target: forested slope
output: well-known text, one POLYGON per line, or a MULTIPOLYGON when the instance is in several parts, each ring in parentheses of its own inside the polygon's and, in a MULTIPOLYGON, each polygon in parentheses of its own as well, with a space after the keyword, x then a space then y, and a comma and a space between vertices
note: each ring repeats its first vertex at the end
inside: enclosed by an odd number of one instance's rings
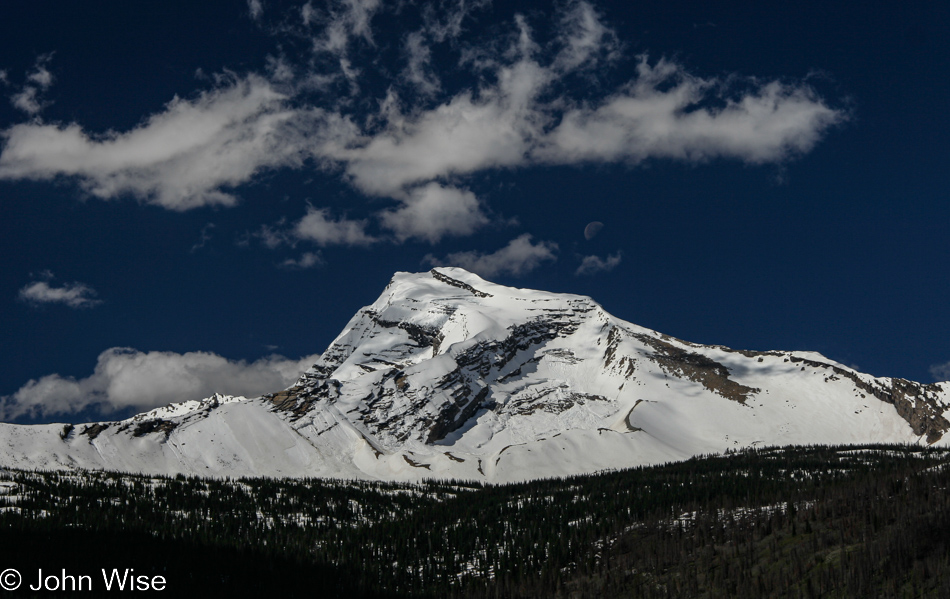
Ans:
POLYGON ((451 482, 407 484, 288 479, 239 479, 161 478, 93 472, 82 473, 7 471, 0 474, 0 520, 2 565, 26 572, 68 570, 87 573, 106 567, 134 567, 139 573, 165 573, 172 595, 199 590, 272 591, 291 596, 589 597, 946 596, 950 593, 950 501, 947 451, 916 446, 771 448, 697 459, 663 466, 504 486, 451 482))

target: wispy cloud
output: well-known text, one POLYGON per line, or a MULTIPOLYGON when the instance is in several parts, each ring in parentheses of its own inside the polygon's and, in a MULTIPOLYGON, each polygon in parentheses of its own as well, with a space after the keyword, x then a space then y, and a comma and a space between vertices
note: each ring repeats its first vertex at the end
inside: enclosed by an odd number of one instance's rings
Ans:
POLYGON ((293 238, 310 241, 322 246, 334 245, 361 246, 369 245, 378 241, 364 232, 368 222, 364 220, 351 220, 344 218, 331 218, 329 209, 321 208, 315 208, 311 206, 304 217, 293 226, 289 233, 293 238))
POLYGON ((950 362, 946 363, 933 365, 928 369, 930 373, 937 382, 950 381, 950 362))
POLYGON ((317 111, 285 108, 286 97, 261 76, 250 75, 226 83, 191 100, 175 98, 160 112, 129 132, 90 136, 77 123, 64 126, 31 122, 13 126, 3 133, 5 144, 0 159, 0 179, 23 179, 46 180, 61 176, 74 176, 88 193, 101 198, 114 198, 127 195, 173 210, 186 210, 208 205, 233 205, 237 198, 224 189, 249 181, 262 169, 284 167, 301 168, 308 153, 318 149, 320 142, 313 137, 315 133, 333 135, 334 127, 317 111))
MULTIPOLYGON (((21 89, 10 97, 11 103, 18 109, 32 116, 36 115, 45 107, 46 103, 42 101, 42 94, 53 84, 53 76, 47 67, 53 56, 52 52, 39 56, 32 70, 26 75, 26 82, 21 89)), ((2 72, 2 82, 7 83, 6 73, 2 72)))
POLYGON ((691 76, 679 65, 666 60, 651 64, 643 56, 637 70, 639 77, 594 107, 575 108, 562 113, 560 121, 537 146, 533 156, 541 161, 559 164, 573 164, 585 162, 624 162, 636 164, 650 158, 665 158, 702 163, 714 158, 731 158, 753 164, 778 163, 811 150, 827 128, 844 120, 845 114, 829 107, 808 87, 774 81, 755 86, 752 90, 732 98, 724 81, 691 76))
POLYGON ((103 199, 129 196, 176 211, 237 203, 237 189, 265 171, 277 169, 317 169, 326 176, 339 176, 369 199, 360 219, 334 218, 326 208, 314 207, 287 234, 321 245, 367 245, 378 240, 436 242, 448 236, 469 236, 490 221, 491 208, 471 191, 466 178, 491 170, 591 163, 635 165, 654 158, 695 163, 725 158, 752 164, 781 164, 811 150, 831 127, 848 119, 845 111, 831 106, 804 82, 693 75, 673 60, 639 57, 632 79, 612 88, 567 85, 572 76, 594 77, 598 70, 615 68, 624 54, 617 35, 590 2, 568 2, 552 19, 554 33, 549 41, 535 41, 528 19, 519 15, 510 27, 510 36, 456 43, 465 22, 484 2, 449 1, 424 5, 422 28, 403 37, 402 68, 390 69, 364 59, 376 50, 373 28, 379 14, 394 9, 375 0, 334 0, 326 9, 307 3, 293 16, 297 33, 310 41, 310 57, 294 61, 284 56, 271 59, 265 73, 218 76, 213 87, 191 98, 175 98, 137 127, 124 132, 89 133, 78 123, 52 124, 36 120, 12 126, 2 133, 0 180, 74 178, 87 193, 103 199), (390 83, 375 106, 352 95, 335 99, 324 84, 340 78, 356 85, 369 70, 390 83), (459 58, 450 79, 439 76, 430 57, 430 44, 446 42, 459 58))
POLYGON ((281 266, 285 268, 296 269, 307 269, 323 265, 324 261, 319 252, 305 252, 298 258, 289 258, 282 262, 281 266))
POLYGON ((407 63, 402 72, 403 79, 414 87, 416 92, 427 98, 435 96, 442 88, 439 74, 432 69, 431 58, 433 44, 455 43, 463 31, 463 24, 471 14, 490 5, 490 0, 458 0, 426 3, 423 9, 423 27, 410 33, 404 38, 403 47, 407 63))
POLYGON ((215 227, 215 223, 207 223, 202 229, 200 233, 200 238, 198 242, 194 244, 190 250, 191 254, 205 247, 212 237, 211 232, 215 227))
POLYGON ((490 6, 492 0, 440 0, 440 1, 426 3, 423 9, 423 14, 425 26, 423 30, 436 41, 440 43, 449 40, 454 40, 462 34, 464 22, 474 13, 490 6))
POLYGON ((103 303, 96 296, 96 292, 88 285, 78 282, 68 283, 58 286, 52 284, 53 274, 48 272, 44 274, 44 280, 31 282, 19 290, 18 297, 22 301, 35 306, 50 304, 61 304, 71 308, 89 308, 103 303))
POLYGON ((417 31, 409 34, 406 39, 404 47, 407 58, 407 63, 403 75, 407 81, 413 84, 418 92, 426 96, 434 96, 441 88, 441 84, 438 78, 431 68, 431 51, 426 42, 423 32, 417 31))
MULTIPOLYGON (((381 0, 331 0, 323 10, 315 9, 312 2, 307 2, 300 11, 301 20, 308 33, 316 29, 311 35, 311 45, 314 53, 330 55, 335 58, 340 73, 350 84, 351 93, 356 94, 359 89, 358 80, 362 73, 362 68, 353 64, 350 55, 353 44, 360 41, 370 46, 374 45, 372 26, 372 19, 381 8, 381 0)), ((327 77, 327 73, 313 73, 318 80, 327 77)))
POLYGON ((490 220, 483 212, 479 200, 472 192, 433 182, 410 190, 398 208, 381 212, 380 217, 383 227, 392 231, 400 242, 413 238, 429 242, 434 244, 446 236, 468 236, 490 220))
POLYGON ((510 242, 502 248, 492 253, 484 253, 469 251, 450 254, 443 259, 439 259, 430 254, 424 258, 424 263, 434 266, 457 266, 486 277, 505 274, 519 276, 526 274, 539 266, 546 261, 556 261, 557 243, 543 241, 536 243, 532 243, 530 234, 523 234, 510 242))
POLYGON ((248 12, 252 20, 259 20, 263 14, 264 8, 263 4, 261 0, 247 0, 248 12))
POLYGON ((575 271, 575 275, 591 275, 603 272, 609 272, 619 265, 622 257, 621 252, 618 251, 616 254, 609 255, 605 260, 595 255, 591 255, 583 257, 581 264, 575 271))
POLYGON ((213 353, 203 352, 174 353, 170 352, 143 352, 128 348, 111 348, 100 354, 93 373, 87 377, 80 379, 53 374, 29 381, 12 395, 0 397, 0 420, 10 420, 26 416, 38 417, 74 413, 93 408, 106 415, 129 408, 143 411, 174 402, 206 398, 217 392, 252 397, 287 387, 319 358, 317 354, 294 360, 277 355, 265 357, 253 362, 230 360, 213 353))
POLYGON ((559 30, 558 41, 562 47, 551 66, 555 69, 564 72, 571 72, 583 66, 595 67, 604 62, 609 62, 620 57, 621 46, 617 34, 609 27, 604 24, 602 18, 591 4, 574 0, 561 15, 561 22, 559 30))
POLYGON ((285 226, 283 222, 273 226, 264 225, 256 234, 268 248, 273 249, 285 244, 293 246, 299 241, 311 242, 323 247, 335 245, 364 247, 383 242, 403 243, 410 238, 434 244, 447 236, 467 236, 490 221, 480 202, 473 192, 433 182, 398 194, 400 202, 396 207, 383 210, 375 214, 376 225, 389 233, 374 235, 367 232, 372 223, 367 219, 357 220, 333 216, 328 208, 308 207, 305 215, 291 226, 285 226))

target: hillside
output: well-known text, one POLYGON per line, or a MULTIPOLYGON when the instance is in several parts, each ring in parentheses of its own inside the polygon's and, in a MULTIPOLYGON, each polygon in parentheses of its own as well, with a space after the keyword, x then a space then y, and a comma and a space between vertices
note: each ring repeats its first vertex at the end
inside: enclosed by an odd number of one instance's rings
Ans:
POLYGON ((420 484, 265 478, 233 480, 88 473, 12 471, 0 474, 0 558, 5 566, 33 572, 38 567, 97 573, 103 567, 135 568, 137 573, 165 575, 172 596, 193 596, 196 589, 247 595, 262 591, 290 597, 518 597, 943 597, 950 591, 950 508, 948 450, 913 446, 766 448, 633 470, 500 486, 445 481, 420 484))

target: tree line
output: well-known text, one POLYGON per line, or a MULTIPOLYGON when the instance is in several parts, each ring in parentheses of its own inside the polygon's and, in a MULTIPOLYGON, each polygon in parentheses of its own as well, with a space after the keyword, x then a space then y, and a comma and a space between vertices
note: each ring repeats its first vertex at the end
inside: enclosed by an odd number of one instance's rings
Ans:
POLYGON ((945 541, 950 533, 950 453, 937 447, 869 446, 763 448, 615 472, 503 485, 447 480, 413 484, 313 479, 158 477, 102 472, 5 471, 0 477, 8 494, 0 496, 0 555, 6 564, 51 568, 115 567, 102 561, 133 560, 144 570, 166 573, 170 590, 201 587, 280 591, 289 596, 446 597, 897 597, 950 596, 950 552, 945 541))

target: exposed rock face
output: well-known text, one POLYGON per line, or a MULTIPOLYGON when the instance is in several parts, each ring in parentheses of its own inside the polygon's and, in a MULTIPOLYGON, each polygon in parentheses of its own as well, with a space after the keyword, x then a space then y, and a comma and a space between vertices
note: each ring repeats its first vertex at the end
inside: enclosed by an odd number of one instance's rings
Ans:
POLYGON ((178 425, 178 422, 158 419, 152 419, 141 422, 135 426, 133 436, 140 437, 157 432, 164 434, 166 439, 178 425))
POLYGON ((78 467, 226 475, 319 476, 418 479, 427 477, 476 478, 499 481, 563 475, 660 462, 757 444, 905 442, 947 443, 949 394, 943 385, 867 376, 814 353, 740 350, 690 343, 614 318, 588 297, 502 287, 459 269, 441 268, 418 274, 398 273, 374 303, 358 311, 313 367, 287 389, 251 399, 220 396, 167 406, 121 422, 87 424, 67 430, 60 424, 46 429, 0 425, 0 466, 56 468, 78 467))
MULTIPOLYGON (((835 364, 780 352, 757 352, 692 344, 614 319, 590 299, 500 288, 457 269, 431 270, 429 281, 446 285, 437 293, 421 287, 406 287, 404 279, 394 279, 378 302, 360 311, 340 337, 328 349, 318 363, 289 390, 267 397, 297 418, 324 405, 347 405, 345 412, 383 446, 391 450, 410 442, 428 445, 444 443, 456 432, 471 428, 474 422, 507 423, 542 414, 570 419, 591 409, 615 410, 624 390, 656 382, 661 375, 666 388, 690 383, 711 394, 753 409, 753 397, 765 402, 763 388, 736 379, 726 362, 743 361, 743 371, 756 370, 764 361, 801 364, 834 373, 822 379, 827 384, 846 377, 859 390, 895 407, 897 415, 906 420, 914 434, 925 435, 929 443, 939 440, 950 424, 943 416, 945 397, 940 387, 887 379, 872 379, 835 364), (578 384, 579 379, 599 380, 593 389, 578 384), (563 376, 550 377, 552 368, 563 376)), ((622 430, 638 429, 624 418, 622 430)))
POLYGON ((84 427, 80 434, 85 435, 89 438, 90 442, 97 437, 101 433, 108 429, 110 427, 110 423, 94 423, 96 424, 91 424, 84 427))
POLYGON ((673 345, 676 340, 667 336, 662 336, 658 339, 644 334, 633 335, 642 343, 654 349, 654 353, 650 357, 667 375, 677 378, 690 380, 699 383, 705 388, 727 399, 743 403, 752 395, 758 393, 760 389, 741 385, 730 378, 730 372, 725 366, 702 354, 673 345))
POLYGON ((468 284, 448 276, 440 272, 436 269, 432 269, 429 274, 430 274, 437 280, 447 284, 467 291, 477 297, 492 297, 492 295, 478 290, 468 284))
MULTIPOLYGON (((463 292, 461 305, 441 298, 427 305, 411 300, 409 312, 390 301, 362 309, 351 324, 351 331, 335 341, 316 365, 288 390, 269 396, 278 408, 300 414, 320 399, 331 400, 337 397, 325 390, 336 387, 346 396, 355 385, 351 375, 372 380, 349 413, 360 413, 360 421, 372 435, 397 443, 413 440, 429 444, 440 442, 467 422, 480 410, 492 411, 502 416, 530 414, 540 410, 558 414, 597 395, 577 393, 567 385, 547 386, 533 394, 523 391, 509 401, 501 401, 492 384, 502 378, 508 384, 523 378, 522 369, 541 360, 536 352, 555 339, 568 339, 597 307, 590 299, 573 297, 558 307, 529 307, 523 323, 515 320, 502 329, 494 322, 500 334, 478 338, 466 304, 479 305, 471 300, 493 298, 492 294, 434 270, 431 278, 463 292), (388 334, 396 341, 377 353, 354 352, 353 337, 364 342, 388 334), (436 377, 421 365, 437 362, 436 377), (410 316, 399 321, 386 315, 393 311, 410 316), (448 348, 444 340, 458 337, 460 331, 464 335, 448 348), (355 359, 358 371, 347 369, 355 359)), ((570 350, 551 350, 560 358, 571 355, 570 350)), ((544 300, 523 298, 528 305, 544 300)))
POLYGON ((795 363, 804 363, 815 368, 831 369, 832 374, 825 380, 837 380, 830 377, 838 376, 847 378, 854 382, 857 388, 886 403, 893 405, 900 416, 906 420, 916 435, 925 436, 928 443, 936 443, 950 428, 950 423, 943 414, 947 410, 946 397, 942 385, 938 383, 922 384, 898 378, 894 379, 887 378, 865 381, 857 373, 834 365, 793 356, 789 359, 795 363))

